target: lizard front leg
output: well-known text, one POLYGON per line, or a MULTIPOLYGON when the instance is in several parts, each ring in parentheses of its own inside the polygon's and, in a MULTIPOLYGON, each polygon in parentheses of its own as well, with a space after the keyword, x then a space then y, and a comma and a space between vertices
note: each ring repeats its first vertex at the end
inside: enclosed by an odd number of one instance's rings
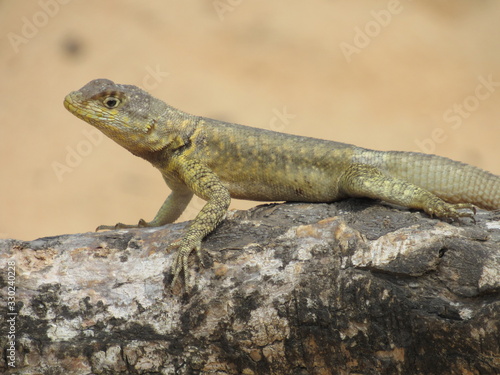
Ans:
POLYGON ((117 225, 101 225, 95 230, 108 230, 128 228, 153 227, 156 227, 164 225, 168 223, 173 223, 183 212, 193 196, 193 192, 185 188, 181 189, 173 190, 163 203, 155 217, 152 221, 148 222, 142 219, 135 225, 131 225, 120 223, 115 224, 117 225))
POLYGON ((423 210, 431 216, 436 216, 442 218, 456 219, 460 217, 469 217, 473 218, 475 211, 475 206, 468 203, 460 203, 454 204, 446 202, 434 194, 426 190, 404 180, 384 175, 381 171, 371 165, 355 164, 350 166, 341 176, 339 182, 339 189, 340 193, 350 197, 366 197, 381 200, 402 206, 423 210), (462 211, 463 209, 472 211, 473 212, 462 211))
POLYGON ((186 289, 189 289, 188 259, 191 252, 195 251, 201 263, 203 263, 201 251, 201 242, 205 236, 214 230, 223 219, 226 213, 230 203, 230 195, 228 190, 222 183, 216 174, 203 164, 195 160, 180 156, 173 161, 172 168, 177 172, 180 178, 192 192, 207 202, 191 224, 183 238, 180 241, 179 247, 172 268, 173 277, 172 284, 174 286, 182 271, 183 272, 186 289))

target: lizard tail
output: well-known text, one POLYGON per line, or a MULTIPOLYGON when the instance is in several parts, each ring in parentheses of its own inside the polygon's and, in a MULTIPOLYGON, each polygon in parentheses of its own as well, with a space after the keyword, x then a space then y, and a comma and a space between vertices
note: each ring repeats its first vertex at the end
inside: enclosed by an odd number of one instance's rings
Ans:
POLYGON ((412 183, 434 194, 444 200, 451 203, 471 203, 483 209, 492 210, 500 209, 500 177, 491 173, 476 167, 440 156, 411 152, 390 151, 381 153, 377 152, 375 159, 381 159, 381 165, 377 165, 382 171, 412 183))

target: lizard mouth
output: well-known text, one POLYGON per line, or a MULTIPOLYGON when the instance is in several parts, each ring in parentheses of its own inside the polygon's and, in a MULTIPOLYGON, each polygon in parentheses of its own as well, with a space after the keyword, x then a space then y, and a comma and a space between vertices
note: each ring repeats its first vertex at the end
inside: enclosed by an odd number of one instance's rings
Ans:
POLYGON ((69 94, 64 98, 64 102, 63 103, 65 108, 69 110, 71 105, 71 103, 70 94, 69 94))
POLYGON ((78 114, 79 112, 78 106, 74 104, 77 102, 74 97, 75 96, 75 92, 72 92, 66 96, 63 103, 65 108, 70 112, 74 114, 78 114))
POLYGON ((71 97, 72 93, 69 93, 65 98, 63 103, 65 108, 71 113, 75 115, 77 117, 85 121, 85 117, 79 108, 75 104, 75 100, 71 97))
POLYGON ((71 113, 82 120, 87 121, 93 124, 93 121, 97 120, 99 116, 94 116, 91 112, 87 111, 81 104, 79 97, 78 92, 72 92, 66 96, 63 103, 65 108, 71 113))
POLYGON ((76 112, 76 108, 73 106, 72 102, 68 94, 68 96, 66 96, 63 103, 65 108, 69 111, 69 112, 74 113, 76 112))

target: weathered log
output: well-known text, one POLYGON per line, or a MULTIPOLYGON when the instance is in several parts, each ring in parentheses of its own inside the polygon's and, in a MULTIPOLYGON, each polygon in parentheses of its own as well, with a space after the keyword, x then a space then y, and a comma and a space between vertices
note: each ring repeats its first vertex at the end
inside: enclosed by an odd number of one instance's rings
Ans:
POLYGON ((206 268, 199 267, 194 255, 191 275, 196 284, 188 295, 171 291, 169 269, 175 252, 165 250, 169 243, 179 238, 187 223, 181 223, 153 229, 136 229, 57 236, 30 241, 0 240, 0 279, 2 302, 4 309, 0 340, 3 351, 0 370, 8 374, 437 374, 500 374, 500 219, 496 213, 479 212, 474 223, 467 219, 451 224, 430 218, 419 212, 410 212, 364 200, 349 200, 332 204, 285 204, 260 206, 248 211, 232 211, 223 223, 204 243, 206 268))

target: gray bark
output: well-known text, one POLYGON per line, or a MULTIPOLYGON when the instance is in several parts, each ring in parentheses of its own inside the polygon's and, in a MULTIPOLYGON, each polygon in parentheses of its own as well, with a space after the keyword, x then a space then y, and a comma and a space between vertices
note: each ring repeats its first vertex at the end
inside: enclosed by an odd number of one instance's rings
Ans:
POLYGON ((348 200, 332 204, 288 204, 260 206, 248 211, 234 211, 204 243, 206 268, 199 267, 194 255, 191 276, 197 284, 188 295, 171 291, 169 270, 175 250, 165 250, 168 244, 178 239, 185 230, 186 222, 153 229, 136 229, 57 236, 30 241, 0 240, 0 280, 3 315, 0 337, 3 354, 0 360, 0 371, 10 374, 430 374, 500 374, 500 220, 498 213, 478 212, 475 225, 468 218, 452 224, 430 218, 418 212, 410 212, 364 200, 348 200), (15 308, 8 313, 8 296, 15 299, 15 308), (9 367, 9 354, 14 354, 16 368, 9 367), (15 268, 15 281, 9 273, 9 265, 15 268), (15 343, 15 352, 9 351, 10 340, 15 343))

